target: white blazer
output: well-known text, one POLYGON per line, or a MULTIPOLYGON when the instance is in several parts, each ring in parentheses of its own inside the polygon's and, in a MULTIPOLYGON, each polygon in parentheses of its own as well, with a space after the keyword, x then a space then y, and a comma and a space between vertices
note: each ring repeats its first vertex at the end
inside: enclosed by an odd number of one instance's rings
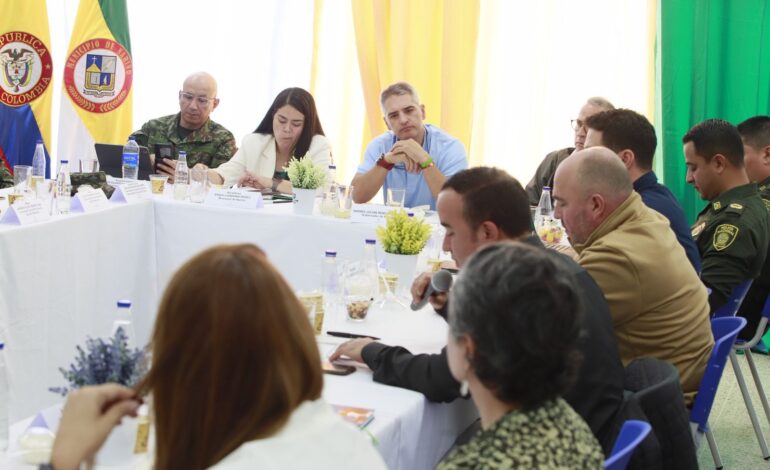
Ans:
MULTIPOLYGON (((225 187, 232 186, 248 171, 256 175, 272 178, 275 170, 276 155, 275 140, 271 134, 251 133, 244 137, 238 150, 229 161, 213 169, 223 177, 225 187)), ((326 172, 331 162, 331 147, 325 136, 315 135, 311 141, 307 156, 317 166, 321 166, 326 172)))

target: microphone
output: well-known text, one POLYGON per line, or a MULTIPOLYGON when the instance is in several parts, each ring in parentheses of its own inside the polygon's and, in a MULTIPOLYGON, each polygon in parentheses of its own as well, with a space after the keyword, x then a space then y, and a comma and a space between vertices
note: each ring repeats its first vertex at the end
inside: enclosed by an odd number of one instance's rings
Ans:
POLYGON ((424 293, 423 298, 418 303, 412 302, 410 307, 414 311, 419 310, 427 304, 430 296, 434 293, 439 293, 448 292, 452 286, 453 280, 451 273, 445 270, 439 270, 431 276, 430 282, 424 293))

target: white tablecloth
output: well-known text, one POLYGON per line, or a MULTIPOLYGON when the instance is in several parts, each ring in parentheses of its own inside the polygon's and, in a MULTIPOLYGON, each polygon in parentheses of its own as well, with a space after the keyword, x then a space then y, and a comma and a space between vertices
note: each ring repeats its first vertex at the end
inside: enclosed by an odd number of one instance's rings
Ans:
MULTIPOLYGON (((325 249, 336 249, 340 258, 357 259, 362 255, 365 239, 373 237, 376 226, 323 217, 293 216, 290 204, 280 204, 255 211, 215 208, 159 198, 155 200, 117 206, 95 214, 67 216, 24 228, 0 226, 0 335, 7 339, 11 386, 11 421, 17 421, 61 400, 46 388, 64 383, 57 367, 69 364, 75 356, 75 344, 82 344, 87 335, 99 336, 109 333, 116 298, 132 298, 137 340, 148 340, 159 298, 168 281, 182 263, 203 249, 221 243, 251 242, 260 246, 296 290, 320 288, 322 256, 325 249)), ((390 469, 431 469, 459 434, 476 416, 471 402, 461 400, 449 405, 429 403, 421 394, 372 382, 370 371, 362 369, 347 377, 325 376, 324 396, 329 403, 375 409, 375 419, 368 428, 380 443, 378 447, 390 469)), ((325 327, 380 336, 385 343, 405 345, 415 352, 437 352, 446 340, 446 323, 430 311, 410 312, 391 304, 387 309, 375 309, 364 323, 351 323, 339 313, 327 315, 325 327)), ((322 353, 329 353, 340 340, 326 337, 319 339, 322 353)))

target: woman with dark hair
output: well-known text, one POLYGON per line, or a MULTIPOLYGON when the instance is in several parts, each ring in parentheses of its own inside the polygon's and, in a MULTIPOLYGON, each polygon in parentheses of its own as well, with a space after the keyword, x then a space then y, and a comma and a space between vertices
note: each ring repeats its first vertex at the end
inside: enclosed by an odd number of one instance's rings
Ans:
MULTIPOLYGON (((320 355, 306 313, 288 285, 259 248, 249 244, 212 247, 187 262, 173 277, 161 301, 152 339, 152 368, 137 389, 140 395, 150 394, 157 438, 153 466, 156 470, 217 468, 222 470, 304 468, 329 469, 386 468, 367 436, 338 417, 321 397, 323 384, 320 355), (218 281, 216 289, 211 289, 211 278, 218 281)), ((135 414, 138 397, 131 389, 112 384, 81 389, 68 398, 52 455, 52 466, 57 470, 75 469, 98 449, 116 422, 125 414, 135 414)))
POLYGON ((245 136, 238 150, 229 161, 214 169, 209 170, 209 180, 214 183, 230 186, 236 183, 261 189, 266 188, 286 193, 292 193, 292 187, 284 169, 292 157, 301 158, 310 158, 314 164, 321 167, 326 171, 331 161, 331 150, 330 145, 324 134, 312 95, 302 88, 287 88, 278 94, 273 103, 254 133, 245 136))
POLYGON ((559 269, 543 250, 519 243, 499 243, 482 248, 467 262, 450 294, 447 355, 451 374, 462 384, 461 393, 470 394, 479 411, 482 429, 466 444, 455 448, 437 468, 441 470, 458 469, 499 469, 562 468, 598 469, 603 468, 603 452, 587 424, 560 396, 572 381, 579 360, 576 347, 580 329, 580 303, 574 287, 566 274, 559 269))

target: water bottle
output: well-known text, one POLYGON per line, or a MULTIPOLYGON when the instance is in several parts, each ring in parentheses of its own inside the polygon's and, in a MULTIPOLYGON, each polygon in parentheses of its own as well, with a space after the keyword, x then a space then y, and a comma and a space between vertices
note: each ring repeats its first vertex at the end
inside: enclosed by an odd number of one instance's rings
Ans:
POLYGON ((180 150, 176 166, 174 180, 174 199, 178 200, 182 200, 186 197, 190 179, 186 156, 186 152, 180 150))
POLYGON ((336 259, 336 251, 326 250, 322 265, 322 289, 324 301, 324 311, 328 313, 335 311, 341 302, 341 290, 340 279, 336 259))
POLYGON ((379 299, 379 274, 376 253, 376 241, 373 239, 366 239, 364 248, 363 261, 362 263, 364 270, 369 276, 374 287, 374 297, 379 299))
POLYGON ((117 307, 116 316, 113 322, 112 331, 111 335, 114 336, 119 328, 122 328, 127 338, 127 344, 130 349, 135 348, 135 334, 132 321, 131 306, 132 305, 130 300, 117 300, 117 307))
POLYGON ((45 180, 46 174, 46 160, 43 140, 37 140, 32 162, 32 175, 30 185, 31 190, 35 191, 37 181, 45 180))
POLYGON ((553 217, 553 207, 551 197, 551 188, 547 186, 544 186, 535 213, 534 225, 536 229, 539 229, 543 224, 551 221, 553 217))
POLYGON ((0 452, 3 452, 7 450, 9 441, 9 392, 7 372, 6 368, 4 343, 0 342, 0 452))
POLYGON ((332 164, 328 166, 327 178, 324 187, 324 192, 330 192, 336 190, 336 165, 332 164))
POLYGON ((131 136, 126 144, 123 148, 122 159, 122 175, 124 179, 131 179, 135 180, 138 179, 139 149, 139 147, 135 140, 135 137, 131 136))
POLYGON ((60 163, 60 167, 56 182, 56 200, 57 208, 60 214, 68 214, 70 210, 71 188, 72 190, 70 175, 68 167, 68 160, 62 160, 60 163))

